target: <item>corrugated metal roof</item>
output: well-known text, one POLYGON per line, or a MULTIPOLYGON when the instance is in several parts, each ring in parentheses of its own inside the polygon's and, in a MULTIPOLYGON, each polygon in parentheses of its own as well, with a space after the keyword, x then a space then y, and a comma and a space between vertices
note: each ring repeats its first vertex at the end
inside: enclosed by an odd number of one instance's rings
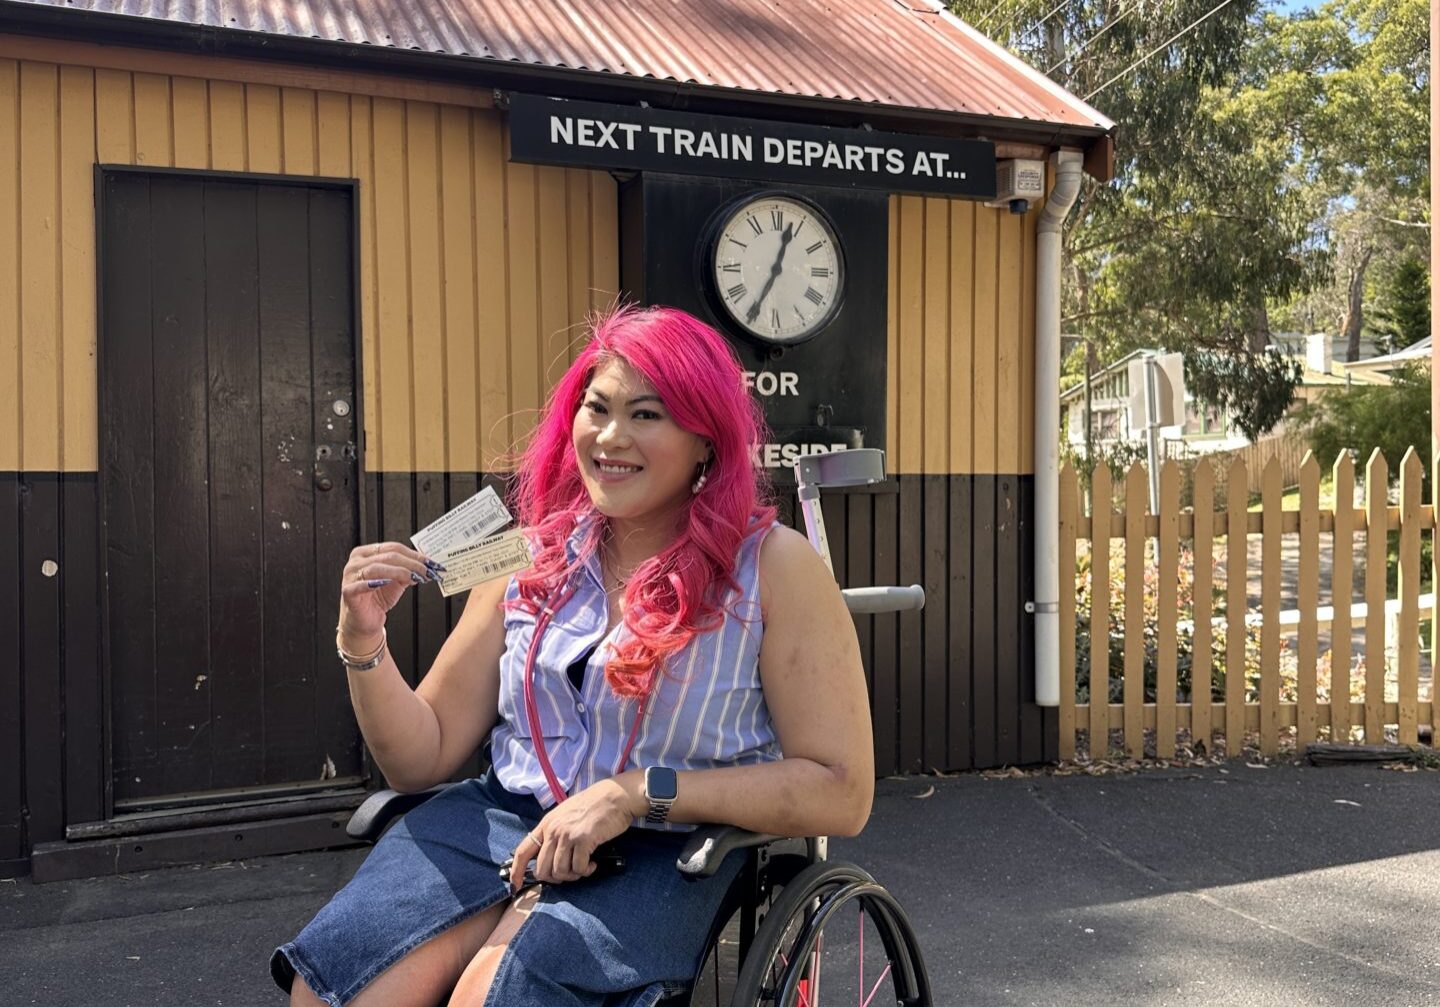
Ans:
POLYGON ((661 80, 743 91, 834 99, 1109 131, 1111 121, 930 0, 529 0, 106 0, 25 0, 33 4, 284 36, 320 39, 661 80))

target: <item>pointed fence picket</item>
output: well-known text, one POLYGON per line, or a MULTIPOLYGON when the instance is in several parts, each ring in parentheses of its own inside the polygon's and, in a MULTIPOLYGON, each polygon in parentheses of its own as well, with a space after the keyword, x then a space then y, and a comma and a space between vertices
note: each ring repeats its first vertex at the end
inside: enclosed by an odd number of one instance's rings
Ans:
MULTIPOLYGON (((1252 485, 1243 459, 1232 460, 1225 473, 1226 486, 1242 488, 1215 510, 1215 473, 1204 459, 1194 465, 1190 508, 1180 508, 1181 466, 1172 460, 1161 465, 1158 515, 1150 513, 1146 466, 1137 463, 1118 479, 1124 502, 1115 510, 1116 478, 1103 463, 1094 467, 1089 495, 1069 465, 1060 475, 1060 549, 1077 575, 1075 593, 1062 592, 1061 625, 1079 627, 1088 616, 1089 634, 1067 635, 1061 645, 1060 756, 1073 757, 1079 737, 1087 737, 1092 757, 1114 750, 1170 758, 1180 744, 1236 755, 1248 733, 1263 754, 1276 754, 1289 739, 1301 746, 1315 740, 1416 743, 1434 724, 1435 633, 1422 670, 1422 616, 1433 625, 1434 593, 1421 594, 1422 542, 1435 542, 1435 506, 1422 502, 1422 461, 1412 448, 1401 461, 1397 506, 1389 505, 1387 461, 1377 450, 1365 463, 1363 508, 1354 506, 1354 463, 1345 452, 1332 465, 1335 505, 1320 505, 1320 463, 1308 452, 1299 469, 1298 510, 1283 507, 1281 463, 1271 458, 1260 475, 1260 509, 1251 513, 1245 487, 1252 485), (1286 609, 1282 586, 1286 536, 1294 536, 1294 609, 1286 609), (1364 536, 1363 605, 1353 604, 1356 536, 1364 536), (1395 597, 1387 597, 1389 532, 1399 532, 1395 597), (1259 537, 1258 566, 1251 561, 1250 538, 1259 537), (1089 591, 1089 612, 1076 604, 1089 591), (1250 598, 1251 583, 1258 584, 1258 603, 1250 598)), ((1439 455, 1432 464, 1432 492, 1440 473, 1439 455)), ((1437 572, 1433 551, 1427 574, 1433 586, 1437 572)))

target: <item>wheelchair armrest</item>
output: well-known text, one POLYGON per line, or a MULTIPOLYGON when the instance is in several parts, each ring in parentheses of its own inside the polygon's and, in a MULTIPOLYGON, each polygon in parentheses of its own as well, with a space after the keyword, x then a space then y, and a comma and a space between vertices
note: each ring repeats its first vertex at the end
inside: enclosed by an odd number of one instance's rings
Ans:
POLYGON ((772 835, 760 834, 729 826, 717 825, 705 825, 692 832, 677 861, 677 868, 685 877, 696 878, 709 877, 713 875, 727 855, 733 850, 763 846, 780 838, 772 835))
POLYGON ((388 789, 371 794, 353 813, 346 826, 346 834, 354 839, 372 842, 377 841, 392 821, 428 800, 444 789, 446 785, 438 785, 427 790, 410 793, 402 793, 388 789))

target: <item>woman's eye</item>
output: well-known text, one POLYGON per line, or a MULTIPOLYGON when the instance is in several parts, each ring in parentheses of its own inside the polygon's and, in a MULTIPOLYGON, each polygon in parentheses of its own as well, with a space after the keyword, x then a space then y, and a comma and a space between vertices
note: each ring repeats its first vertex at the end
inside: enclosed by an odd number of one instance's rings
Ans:
POLYGON ((657 420, 662 418, 658 412, 651 410, 646 410, 642 409, 635 412, 633 416, 637 419, 649 420, 653 419, 657 420))
POLYGON ((594 414, 602 416, 605 412, 605 408, 603 404, 594 400, 592 400, 585 403, 585 407, 594 414))

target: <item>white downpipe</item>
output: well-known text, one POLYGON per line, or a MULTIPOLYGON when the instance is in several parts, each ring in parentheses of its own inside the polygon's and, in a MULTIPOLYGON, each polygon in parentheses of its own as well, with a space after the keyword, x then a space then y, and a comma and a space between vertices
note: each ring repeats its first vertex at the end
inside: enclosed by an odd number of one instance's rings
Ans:
POLYGON ((1039 706, 1054 707, 1060 705, 1059 662, 1059 625, 1058 598, 1060 589, 1058 508, 1061 243, 1063 224, 1078 195, 1083 171, 1083 156, 1076 151, 1061 151, 1051 156, 1054 185, 1042 208, 1037 226, 1035 420, 1035 619, 1036 701, 1039 706))

